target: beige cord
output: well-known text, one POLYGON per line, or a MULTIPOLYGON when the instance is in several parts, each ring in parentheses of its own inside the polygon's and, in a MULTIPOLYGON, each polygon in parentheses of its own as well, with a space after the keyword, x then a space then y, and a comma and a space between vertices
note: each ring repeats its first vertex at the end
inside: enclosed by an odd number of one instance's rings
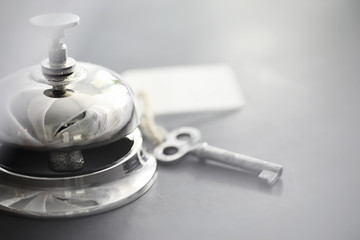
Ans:
POLYGON ((141 120, 140 127, 144 136, 146 140, 151 141, 151 145, 155 146, 163 142, 165 139, 167 133, 166 129, 160 126, 155 122, 155 118, 153 113, 152 111, 151 102, 148 94, 144 91, 140 91, 137 95, 138 100, 141 102, 143 109, 141 120))

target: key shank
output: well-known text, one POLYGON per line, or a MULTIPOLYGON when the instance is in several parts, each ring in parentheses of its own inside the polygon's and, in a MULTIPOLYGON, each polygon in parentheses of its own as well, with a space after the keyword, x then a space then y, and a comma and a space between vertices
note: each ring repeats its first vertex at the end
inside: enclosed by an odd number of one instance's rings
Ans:
POLYGON ((281 165, 265 161, 252 157, 240 154, 219 148, 210 145, 206 143, 200 143, 190 152, 200 158, 214 161, 228 165, 236 167, 255 173, 262 179, 266 181, 270 184, 274 184, 282 174, 282 167, 281 165))

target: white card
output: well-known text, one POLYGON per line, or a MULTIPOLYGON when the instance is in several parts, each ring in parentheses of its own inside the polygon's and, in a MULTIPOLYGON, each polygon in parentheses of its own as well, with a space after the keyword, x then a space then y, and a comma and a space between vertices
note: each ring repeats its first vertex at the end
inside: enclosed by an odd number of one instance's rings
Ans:
POLYGON ((138 69, 128 70, 122 73, 122 75, 132 88, 136 94, 140 92, 146 92, 151 102, 152 110, 156 116, 163 115, 196 114, 203 113, 210 113, 237 110, 244 106, 245 102, 239 84, 238 80, 232 68, 227 65, 221 64, 217 65, 179 66, 142 69, 138 69))

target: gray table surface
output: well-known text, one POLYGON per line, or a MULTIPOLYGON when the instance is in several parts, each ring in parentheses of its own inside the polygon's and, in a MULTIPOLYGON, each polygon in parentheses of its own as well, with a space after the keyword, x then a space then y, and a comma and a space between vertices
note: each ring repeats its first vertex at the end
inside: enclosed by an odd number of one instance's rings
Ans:
MULTIPOLYGON (((158 177, 150 191, 137 201, 113 211, 90 217, 62 220, 35 220, 0 214, 0 239, 162 239, 360 239, 360 176, 359 172, 360 140, 360 80, 360 2, 343 0, 296 1, 184 0, 169 1, 161 0, 139 1, 0 1, 0 78, 28 65, 37 64, 47 55, 47 40, 28 24, 27 19, 39 13, 61 11, 73 12, 81 16, 81 24, 69 32, 67 41, 72 57, 106 66, 119 72, 132 68, 213 63, 226 63, 234 68, 247 100, 247 106, 241 111, 192 123, 201 130, 205 139, 211 144, 283 164, 285 170, 281 181, 274 188, 267 188, 251 175, 207 164, 202 164, 190 159, 172 167, 159 166, 158 177)), ((173 127, 171 122, 165 122, 166 127, 173 127)))

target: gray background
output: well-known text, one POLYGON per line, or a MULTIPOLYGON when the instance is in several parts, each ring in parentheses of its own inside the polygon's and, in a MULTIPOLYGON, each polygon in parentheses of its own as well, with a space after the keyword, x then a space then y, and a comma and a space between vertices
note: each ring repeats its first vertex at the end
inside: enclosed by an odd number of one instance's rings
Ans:
POLYGON ((49 221, 26 219, 0 214, 0 239, 211 239, 360 239, 360 178, 359 169, 360 111, 359 107, 360 31, 360 2, 339 0, 299 1, 181 0, 101 1, 0 1, 0 77, 5 76, 28 65, 37 64, 47 55, 47 39, 26 22, 31 16, 46 12, 66 11, 81 15, 81 25, 67 32, 70 55, 78 60, 93 62, 120 72, 131 68, 165 66, 184 64, 226 63, 234 68, 247 100, 247 107, 241 111, 193 124, 202 130, 205 139, 214 145, 283 164, 285 169, 281 182, 273 188, 267 188, 251 175, 191 160, 170 167, 160 166, 157 181, 151 190, 140 199, 122 208, 103 214, 84 218, 49 221))

